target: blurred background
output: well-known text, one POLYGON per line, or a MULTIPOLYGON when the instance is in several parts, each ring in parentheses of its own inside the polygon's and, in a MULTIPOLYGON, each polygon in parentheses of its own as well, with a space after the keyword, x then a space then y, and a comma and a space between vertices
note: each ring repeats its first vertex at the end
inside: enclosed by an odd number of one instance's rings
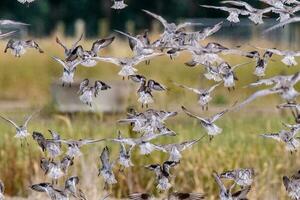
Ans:
MULTIPOLYGON (((107 48, 101 51, 101 55, 123 57, 132 55, 126 38, 115 33, 115 29, 137 34, 146 29, 150 30, 151 41, 157 39, 162 30, 162 26, 140 10, 146 9, 163 16, 169 21, 180 22, 187 21, 200 22, 205 25, 193 28, 199 30, 225 20, 227 13, 201 8, 200 4, 218 5, 219 1, 197 0, 126 0, 128 7, 120 11, 111 10, 111 0, 38 0, 28 6, 20 4, 15 0, 0 0, 0 18, 21 21, 32 25, 27 27, 21 27, 15 37, 25 39, 35 38, 45 53, 40 54, 30 49, 23 57, 17 58, 10 54, 3 53, 7 40, 0 40, 0 113, 20 123, 35 110, 43 108, 41 112, 29 125, 29 131, 40 131, 49 137, 48 129, 58 131, 64 139, 97 138, 107 138, 116 137, 118 129, 128 136, 134 136, 129 126, 115 124, 117 120, 126 117, 127 108, 134 108, 140 111, 144 111, 137 102, 136 90, 138 86, 130 81, 122 81, 117 74, 120 68, 106 63, 100 63, 94 68, 79 67, 75 76, 76 82, 72 89, 60 87, 60 78, 63 69, 50 56, 64 57, 63 49, 55 43, 55 37, 59 36, 69 47, 83 31, 86 38, 80 43, 86 48, 90 48, 94 40, 112 35, 116 35, 116 40, 107 48), (103 93, 97 101, 100 105, 99 112, 95 112, 80 103, 76 94, 78 83, 85 78, 102 81, 121 89, 103 93)), ((290 112, 276 110, 276 105, 283 102, 276 96, 268 96, 255 101, 243 109, 224 116, 217 124, 225 130, 210 143, 207 138, 183 154, 182 164, 174 169, 174 190, 181 191, 206 193, 209 199, 217 199, 218 189, 211 175, 213 170, 220 172, 241 167, 253 167, 258 173, 248 199, 267 199, 274 200, 287 198, 282 182, 282 175, 292 175, 300 167, 299 152, 291 155, 275 141, 260 138, 258 134, 282 130, 282 122, 294 124, 294 120, 290 112)), ((208 111, 202 111, 197 102, 197 96, 173 85, 172 81, 198 88, 205 88, 215 84, 203 77, 203 67, 188 68, 183 64, 191 58, 190 53, 184 53, 172 61, 166 56, 152 60, 149 66, 143 63, 137 66, 139 73, 165 84, 170 89, 165 93, 155 93, 155 103, 152 108, 179 112, 178 116, 167 122, 167 126, 178 133, 177 137, 159 139, 154 143, 164 143, 179 142, 200 137, 205 132, 198 123, 181 112, 181 104, 202 116, 208 117, 230 106, 236 101, 241 101, 257 90, 243 87, 258 79, 253 75, 254 62, 238 69, 237 74, 239 80, 235 91, 230 92, 225 88, 219 86, 213 95, 213 100, 208 111)), ((6 195, 28 199, 47 199, 44 195, 39 196, 28 189, 31 184, 48 181, 39 167, 40 159, 44 156, 34 141, 29 139, 29 146, 21 147, 20 142, 14 138, 15 129, 4 121, 0 121, 0 177, 6 185, 6 195)), ((225 22, 221 31, 204 41, 203 44, 214 41, 229 47, 241 46, 243 50, 254 50, 252 46, 271 48, 299 50, 300 31, 299 24, 290 25, 266 35, 262 35, 261 31, 275 23, 275 16, 269 15, 265 20, 265 25, 255 26, 245 18, 241 18, 241 23, 233 25, 225 22)), ((167 155, 157 152, 148 157, 141 157, 134 151, 134 167, 121 173, 116 172, 119 182, 110 189, 114 197, 123 198, 132 192, 157 192, 154 185, 155 179, 152 173, 144 169, 144 165, 162 162, 167 159, 167 155)), ((99 199, 103 194, 103 182, 96 169, 100 166, 99 156, 104 146, 108 145, 112 152, 112 157, 116 158, 120 146, 108 143, 101 143, 83 148, 84 155, 77 159, 71 168, 69 175, 79 175, 81 188, 87 193, 88 199, 99 199)), ((281 57, 274 56, 267 69, 267 78, 279 74, 291 74, 299 71, 299 66, 289 68, 280 63, 281 57)), ((233 65, 251 61, 246 58, 227 54, 224 59, 233 65)), ((266 5, 254 0, 249 0, 252 6, 262 8, 266 5)), ((62 179, 57 187, 64 185, 62 179)), ((2 28, 10 30, 11 26, 2 28)))

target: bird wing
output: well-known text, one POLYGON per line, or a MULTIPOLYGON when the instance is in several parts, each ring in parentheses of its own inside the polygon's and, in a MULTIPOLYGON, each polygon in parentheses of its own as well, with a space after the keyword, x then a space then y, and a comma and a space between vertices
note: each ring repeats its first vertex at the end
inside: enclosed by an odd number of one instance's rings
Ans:
POLYGON ((91 58, 91 59, 98 61, 106 62, 114 64, 118 66, 120 66, 121 62, 120 64, 120 60, 119 58, 107 57, 98 57, 100 56, 91 58))
POLYGON ((228 12, 231 12, 232 10, 232 8, 224 7, 226 6, 218 6, 204 5, 200 5, 201 7, 208 8, 216 9, 228 12))
POLYGON ((3 194, 5 190, 5 188, 4 184, 0 179, 0 194, 3 194))
POLYGON ((151 80, 148 81, 148 85, 149 85, 151 89, 158 91, 162 91, 166 90, 166 87, 159 83, 151 79, 151 80))
POLYGON ((17 128, 19 127, 16 123, 11 120, 10 119, 0 115, 1 118, 10 123, 17 128))
POLYGON ((182 23, 177 26, 177 30, 179 30, 189 26, 195 26, 204 25, 201 23, 195 23, 189 22, 185 22, 183 23, 182 23))
POLYGON ((147 193, 132 193, 134 194, 130 194, 128 198, 134 200, 150 200, 151 198, 151 194, 147 193))
POLYGON ((221 82, 219 83, 218 83, 209 88, 208 91, 210 93, 217 87, 223 83, 221 82))
POLYGON ((265 34, 269 32, 284 26, 288 24, 299 22, 300 22, 300 17, 294 17, 292 18, 291 18, 285 21, 279 23, 269 28, 264 31, 263 30, 263 34, 265 34))
POLYGON ((92 51, 96 54, 100 51, 100 49, 104 48, 108 46, 114 41, 115 37, 114 36, 112 37, 107 38, 103 39, 97 40, 93 43, 91 50, 92 51))
POLYGON ((227 191, 227 190, 225 186, 221 180, 219 176, 216 172, 213 172, 213 176, 221 191, 227 191))
POLYGON ((200 32, 205 35, 203 39, 203 40, 208 37, 219 31, 222 27, 223 23, 223 21, 220 22, 216 24, 212 27, 208 27, 204 29, 202 29, 204 30, 200 32))
POLYGON ((108 167, 109 163, 109 155, 110 153, 108 147, 106 146, 103 150, 100 156, 100 161, 101 159, 102 164, 104 167, 108 167))
POLYGON ((141 75, 137 75, 139 74, 135 75, 129 75, 128 78, 137 83, 139 83, 143 80, 146 80, 145 76, 141 75))
POLYGON ((78 39, 79 40, 75 41, 71 48, 71 50, 73 50, 77 47, 78 43, 82 40, 84 34, 82 33, 78 39))
POLYGON ((213 122, 214 122, 220 118, 226 113, 230 110, 227 109, 223 111, 218 113, 215 115, 211 117, 210 121, 213 122))
POLYGON ((0 39, 2 39, 11 35, 17 32, 18 31, 12 31, 5 33, 1 33, 0 35, 0 39))
POLYGON ((271 138, 278 141, 281 141, 281 139, 278 133, 269 133, 267 134, 261 134, 260 136, 267 138, 271 138))
POLYGON ((39 110, 34 112, 29 116, 27 117, 25 122, 24 124, 25 128, 27 126, 29 122, 35 114, 39 113, 41 111, 39 110))
POLYGON ((241 1, 232 1, 228 0, 230 1, 221 1, 221 3, 226 4, 230 4, 236 6, 245 7, 248 11, 252 12, 256 10, 249 4, 245 2, 241 1))
POLYGON ((197 94, 201 94, 202 92, 200 90, 193 88, 185 86, 186 85, 179 84, 175 82, 174 83, 175 85, 182 88, 189 90, 197 94))
POLYGON ((145 55, 140 55, 133 57, 133 65, 136 65, 140 63, 141 62, 152 59, 152 58, 164 55, 164 53, 151 53, 153 54, 145 55))
POLYGON ((134 40, 136 44, 139 44, 139 46, 143 46, 143 43, 138 39, 137 38, 130 35, 126 33, 121 31, 115 30, 115 32, 117 32, 129 38, 130 40, 128 41, 134 40))
POLYGON ((62 59, 55 57, 51 57, 65 68, 67 68, 67 66, 65 62, 65 61, 62 60, 62 59))
POLYGON ((196 115, 187 110, 183 105, 182 107, 181 107, 184 112, 189 116, 197 119, 201 121, 205 121, 203 122, 207 123, 209 122, 207 120, 196 115))
POLYGON ((247 195, 250 191, 251 190, 251 186, 248 186, 232 194, 232 197, 238 199, 247 199, 247 195))
POLYGON ((200 193, 184 193, 178 192, 174 192, 170 194, 168 199, 177 200, 200 200, 205 198, 205 195, 200 193))
POLYGON ((105 140, 107 139, 84 139, 80 140, 81 145, 93 144, 94 143, 100 142, 105 140))
POLYGON ((165 28, 167 28, 168 24, 168 22, 162 17, 147 10, 141 10, 144 12, 158 20, 162 23, 165 28))
POLYGON ((234 109, 239 109, 252 101, 259 97, 261 97, 272 94, 279 93, 280 91, 280 90, 264 89, 266 90, 261 90, 256 92, 249 97, 243 102, 236 106, 234 109))

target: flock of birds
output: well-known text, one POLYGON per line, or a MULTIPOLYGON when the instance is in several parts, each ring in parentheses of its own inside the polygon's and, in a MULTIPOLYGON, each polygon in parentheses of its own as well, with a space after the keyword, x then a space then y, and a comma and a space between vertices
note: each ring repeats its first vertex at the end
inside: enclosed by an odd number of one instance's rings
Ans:
MULTIPOLYGON (((79 186, 79 177, 75 176, 67 178, 63 187, 56 186, 60 179, 68 176, 68 171, 78 157, 82 155, 81 148, 87 145, 103 142, 110 142, 119 144, 120 149, 118 158, 112 160, 110 150, 107 146, 101 151, 99 174, 103 179, 106 189, 117 182, 114 172, 118 165, 120 172, 135 165, 131 160, 132 151, 138 148, 141 155, 148 155, 155 151, 160 151, 169 155, 168 161, 158 164, 150 164, 144 168, 154 172, 156 179, 156 189, 162 192, 167 191, 172 187, 172 169, 181 163, 183 151, 191 148, 205 137, 208 136, 210 140, 222 133, 222 128, 215 123, 225 114, 242 108, 257 98, 273 94, 279 95, 285 103, 278 105, 278 109, 291 109, 295 120, 295 125, 283 124, 284 128, 277 133, 261 134, 262 137, 274 139, 285 144, 287 151, 292 153, 300 149, 300 138, 296 136, 300 129, 300 105, 295 101, 300 93, 293 87, 300 81, 300 72, 290 75, 280 75, 264 79, 267 66, 273 54, 282 56, 282 63, 288 66, 297 65, 295 57, 300 57, 300 52, 296 51, 256 47, 252 52, 244 51, 239 48, 230 48, 216 42, 211 42, 205 45, 201 44, 204 40, 217 32, 222 28, 223 22, 194 32, 187 31, 186 27, 202 25, 198 23, 185 22, 180 24, 170 23, 162 17, 147 10, 143 10, 143 12, 159 21, 164 26, 164 31, 157 40, 151 41, 147 30, 138 36, 116 30, 117 33, 128 38, 133 56, 124 58, 100 56, 99 52, 113 43, 115 37, 109 37, 95 41, 89 50, 80 45, 83 35, 69 48, 57 37, 56 42, 64 51, 64 58, 51 57, 64 68, 61 79, 63 87, 72 85, 77 67, 81 66, 89 68, 96 66, 98 62, 107 62, 121 67, 118 75, 140 85, 138 89, 138 102, 147 109, 141 113, 133 109, 128 112, 127 117, 117 122, 121 124, 129 124, 137 136, 132 138, 124 137, 120 131, 116 138, 90 139, 62 139, 59 133, 49 129, 51 137, 47 138, 45 134, 35 131, 31 134, 28 130, 29 121, 40 111, 35 112, 27 118, 23 124, 19 125, 9 118, 2 116, 0 117, 15 127, 16 131, 15 137, 21 140, 21 145, 26 145, 28 137, 32 136, 44 154, 40 161, 40 166, 45 175, 52 181, 35 184, 30 187, 33 191, 46 193, 51 200, 88 199, 79 186), (240 103, 235 102, 230 108, 208 117, 199 116, 182 106, 182 111, 188 116, 196 119, 203 128, 206 134, 196 139, 172 144, 155 144, 151 141, 160 137, 169 137, 176 136, 175 132, 167 127, 166 120, 177 115, 177 112, 161 111, 148 108, 149 104, 154 103, 153 91, 163 92, 167 89, 163 84, 139 74, 136 66, 143 61, 150 65, 151 59, 166 55, 173 59, 183 52, 188 52, 192 54, 192 59, 184 64, 189 67, 194 67, 199 65, 205 69, 204 77, 216 83, 208 88, 197 89, 173 81, 174 86, 188 90, 198 95, 198 103, 203 110, 207 110, 209 103, 213 98, 213 91, 222 85, 230 91, 235 89, 235 83, 238 79, 235 73, 236 68, 255 63, 254 75, 258 76, 258 81, 250 84, 249 87, 257 87, 263 85, 271 87, 259 90, 240 103), (229 54, 250 58, 248 62, 233 66, 220 56, 229 54), (264 50, 263 54, 258 50, 264 50)), ((262 24, 264 15, 269 12, 279 14, 279 23, 267 30, 271 30, 299 20, 294 14, 300 10, 300 3, 296 0, 259 0, 270 6, 264 9, 257 9, 245 2, 239 1, 226 1, 220 2, 232 7, 203 5, 202 7, 220 10, 229 12, 228 22, 238 23, 240 14, 247 17, 256 24, 262 24)), ((256 173, 252 168, 240 168, 220 173, 212 172, 213 177, 219 188, 219 196, 221 200, 245 200, 251 189, 256 173), (232 180, 232 186, 226 187, 223 180, 232 180)), ((78 97, 81 102, 92 108, 94 99, 98 96, 101 91, 111 89, 108 84, 98 80, 91 84, 89 79, 84 79, 78 89, 78 97)), ((44 52, 36 41, 10 39, 4 51, 6 53, 9 49, 14 56, 19 57, 23 56, 28 48, 36 49, 40 53, 44 52)), ((283 176, 283 183, 290 198, 300 200, 300 171, 292 176, 283 176)), ((200 193, 172 192, 163 199, 176 200, 195 200, 204 199, 205 195, 200 193)), ((133 193, 128 196, 129 199, 140 200, 154 199, 154 196, 148 193, 133 193)), ((0 20, 0 27, 5 25, 18 26, 28 26, 29 24, 8 20, 0 20)), ((122 9, 127 6, 123 0, 114 0, 113 9, 122 9)), ((0 180, 0 200, 4 200, 4 185, 0 180)), ((1 33, 0 38, 12 36, 16 31, 1 33)), ((22 3, 30 3, 35 0, 17 0, 22 3)), ((108 194, 103 199, 109 198, 108 194)))

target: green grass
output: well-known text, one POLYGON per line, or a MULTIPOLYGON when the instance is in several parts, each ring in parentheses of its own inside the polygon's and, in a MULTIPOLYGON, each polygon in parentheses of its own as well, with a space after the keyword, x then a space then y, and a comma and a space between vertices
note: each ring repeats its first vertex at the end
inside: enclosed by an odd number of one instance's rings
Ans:
MULTIPOLYGON (((291 155, 276 141, 259 138, 259 133, 274 132, 281 130, 281 121, 294 123, 288 112, 277 112, 274 106, 281 101, 273 96, 256 101, 240 111, 226 115, 218 123, 225 131, 211 142, 206 138, 193 148, 185 152, 181 164, 173 170, 176 176, 173 190, 206 193, 209 199, 217 199, 217 187, 211 175, 213 170, 220 171, 241 167, 252 167, 258 172, 249 199, 287 199, 282 183, 282 175, 292 175, 298 168, 299 164, 298 153, 291 155)), ((48 106, 51 102, 50 84, 61 76, 62 68, 48 57, 53 55, 62 57, 62 51, 54 43, 54 39, 41 39, 41 46, 47 53, 41 56, 32 50, 19 60, 8 54, 0 53, 0 100, 22 100, 28 102, 35 108, 46 107, 40 117, 36 117, 30 125, 30 131, 39 131, 46 134, 48 129, 58 131, 64 139, 75 138, 107 138, 116 137, 118 129, 129 136, 129 127, 117 125, 116 120, 126 116, 123 114, 106 116, 85 114, 67 115, 58 114, 48 106)), ((230 93, 221 86, 217 90, 209 112, 202 111, 198 105, 194 94, 173 86, 172 81, 196 87, 207 87, 214 83, 203 79, 201 67, 189 68, 183 65, 190 57, 187 53, 173 61, 166 57, 154 59, 149 67, 143 64, 138 66, 139 72, 146 75, 167 85, 169 89, 167 93, 155 94, 156 102, 154 108, 180 111, 180 104, 204 116, 208 116, 229 106, 238 99, 240 101, 255 90, 242 87, 257 79, 252 75, 253 64, 236 70, 239 78, 237 89, 230 93)), ((39 160, 43 155, 33 140, 30 138, 28 147, 21 148, 19 141, 14 138, 14 130, 4 122, 0 121, 0 178, 5 182, 7 195, 26 195, 32 192, 27 188, 30 184, 47 181, 39 167, 39 160)), ((134 167, 123 174, 116 171, 119 183, 111 188, 116 197, 125 197, 130 192, 155 192, 154 181, 154 175, 142 166, 156 162, 160 163, 167 159, 167 155, 157 152, 148 157, 138 157, 138 152, 134 152, 134 167)), ((112 151, 112 157, 116 158, 118 151, 118 145, 107 143, 102 143, 95 145, 83 147, 84 155, 75 161, 76 165, 71 168, 70 175, 79 175, 81 179, 81 186, 89 198, 93 199, 103 193, 102 188, 104 187, 101 177, 97 177, 99 164, 99 156, 103 146, 108 145, 112 151)), ((200 137, 204 134, 204 130, 192 119, 181 113, 167 123, 169 127, 177 132, 179 136, 157 139, 154 143, 164 143, 177 142, 200 137)), ((76 79, 91 78, 107 81, 122 79, 117 75, 118 67, 101 62, 96 68, 79 68, 76 74, 76 79)), ((104 55, 125 56, 130 49, 118 40, 110 49, 103 51, 104 55)), ((289 69, 278 62, 273 62, 267 70, 268 77, 280 73, 294 73, 297 67, 289 69)), ((32 111, 12 112, 0 113, 21 121, 24 114, 32 111)), ((250 61, 236 56, 227 57, 230 63, 235 64, 250 61)), ((140 106, 133 101, 133 106, 141 110, 140 106)), ((90 46, 92 41, 88 41, 84 46, 90 46)), ((4 43, 0 43, 0 49, 4 48, 4 43)))

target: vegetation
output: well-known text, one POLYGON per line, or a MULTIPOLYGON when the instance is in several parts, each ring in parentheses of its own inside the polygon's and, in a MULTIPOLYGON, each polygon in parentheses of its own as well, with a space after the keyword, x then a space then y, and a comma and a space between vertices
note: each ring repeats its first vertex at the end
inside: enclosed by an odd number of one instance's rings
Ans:
MULTIPOLYGON (((175 177, 174 190, 183 190, 207 193, 208 199, 217 199, 217 187, 211 175, 213 170, 220 171, 241 167, 253 167, 257 172, 254 185, 250 195, 250 199, 285 199, 286 195, 282 183, 282 176, 291 174, 298 170, 299 163, 297 159, 299 153, 291 155, 285 151, 284 147, 275 141, 259 138, 260 133, 279 131, 282 127, 281 122, 293 123, 291 116, 284 112, 280 112, 275 109, 275 105, 280 102, 278 98, 273 96, 260 99, 259 106, 257 101, 238 112, 230 113, 217 123, 224 129, 223 134, 217 137, 210 143, 206 137, 192 149, 185 152, 182 162, 174 171, 175 177)), ((164 83, 169 87, 167 94, 156 94, 156 103, 153 107, 157 109, 179 110, 179 116, 169 121, 168 125, 179 134, 175 137, 159 139, 154 143, 167 143, 198 138, 204 134, 203 129, 192 119, 180 112, 180 105, 185 106, 204 116, 208 116, 229 106, 238 99, 240 101, 255 90, 243 88, 247 84, 257 79, 252 75, 253 63, 237 70, 239 79, 236 91, 230 92, 221 87, 216 90, 216 96, 209 112, 201 111, 196 102, 196 96, 172 85, 171 80, 193 86, 206 87, 214 83, 205 80, 201 75, 202 67, 189 68, 182 64, 189 59, 190 55, 184 54, 172 62, 168 57, 153 59, 150 66, 142 64, 138 66, 139 72, 164 83)), ((34 108, 47 107, 51 102, 50 84, 58 79, 62 71, 62 67, 50 59, 51 55, 62 56, 63 52, 54 43, 54 38, 40 40, 41 46, 47 53, 39 55, 32 51, 20 58, 15 58, 11 55, 0 54, 1 59, 0 72, 0 99, 12 102, 21 100, 27 102, 34 108)), ((39 160, 43 155, 32 139, 28 141, 29 145, 22 148, 19 141, 13 137, 15 130, 5 122, 0 121, 0 177, 5 183, 8 195, 31 195, 28 185, 46 180, 39 166, 39 160)), ((59 114, 50 109, 44 109, 40 116, 34 118, 30 126, 30 131, 39 131, 46 134, 49 128, 62 134, 62 138, 107 138, 116 137, 118 129, 127 134, 132 134, 126 126, 117 125, 116 121, 126 114, 110 115, 103 115, 79 114, 71 115, 59 114)), ((155 191, 153 174, 144 169, 144 165, 162 161, 167 158, 165 154, 157 152, 148 157, 139 157, 138 152, 134 152, 134 167, 123 174, 116 169, 118 176, 119 183, 112 187, 112 191, 116 197, 125 197, 129 192, 148 191, 155 191)), ((81 178, 81 186, 90 199, 95 199, 103 194, 103 183, 101 177, 97 178, 99 163, 99 156, 102 149, 106 144, 112 149, 114 159, 118 151, 118 145, 107 143, 100 144, 84 147, 84 155, 76 160, 75 165, 71 169, 70 175, 78 174, 81 178)), ((117 75, 118 68, 110 64, 101 63, 95 68, 79 68, 76 74, 76 79, 81 80, 86 77, 108 81, 121 79, 117 75)), ((127 43, 117 40, 111 47, 102 53, 106 55, 125 56, 129 54, 127 43)), ((276 61, 270 64, 267 72, 268 76, 280 73, 293 73, 295 69, 289 69, 276 61)), ((24 115, 30 113, 33 109, 27 109, 22 111, 0 111, 4 115, 21 121, 24 115)), ((250 60, 232 56, 227 58, 233 65, 250 60)), ((134 96, 132 101, 128 102, 128 106, 133 106, 141 110, 134 96)), ((90 46, 92 41, 87 41, 83 46, 90 46)), ((0 49, 4 48, 5 43, 1 43, 0 49)), ((233 46, 225 41, 226 45, 233 46)), ((68 39, 69 45, 72 39, 68 39)))

